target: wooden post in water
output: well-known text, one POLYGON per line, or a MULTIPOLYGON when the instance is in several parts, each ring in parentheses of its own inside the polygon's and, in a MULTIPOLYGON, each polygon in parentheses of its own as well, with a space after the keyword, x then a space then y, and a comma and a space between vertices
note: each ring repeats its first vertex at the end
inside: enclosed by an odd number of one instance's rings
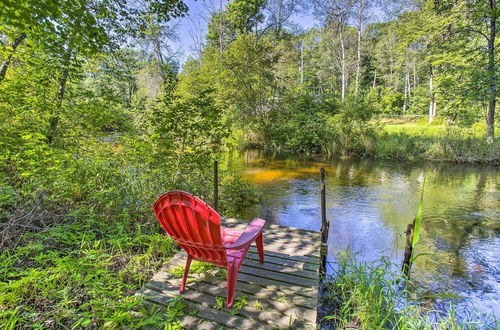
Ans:
POLYGON ((409 277, 412 263, 411 260, 413 250, 412 243, 413 239, 414 231, 413 232, 414 223, 410 223, 407 227, 406 234, 406 242, 402 270, 407 278, 409 277))
POLYGON ((214 182, 213 200, 213 204, 214 210, 218 212, 218 200, 219 202, 218 193, 218 162, 216 159, 214 162, 214 169, 213 167, 214 175, 214 179, 213 184, 214 182))
POLYGON ((324 168, 320 168, 320 190, 321 212, 321 242, 320 257, 321 261, 320 268, 320 276, 326 274, 326 263, 328 251, 328 245, 327 245, 329 230, 329 223, 326 217, 326 191, 325 176, 325 172, 324 168))

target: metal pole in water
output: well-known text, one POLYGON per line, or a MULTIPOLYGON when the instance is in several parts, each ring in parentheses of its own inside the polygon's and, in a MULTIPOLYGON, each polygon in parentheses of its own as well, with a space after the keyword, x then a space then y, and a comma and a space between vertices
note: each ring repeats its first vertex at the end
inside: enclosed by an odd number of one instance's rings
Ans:
POLYGON ((320 168, 320 187, 321 221, 322 224, 321 229, 321 242, 320 257, 321 261, 320 266, 320 275, 326 275, 326 264, 328 249, 328 245, 327 243, 328 239, 329 227, 329 223, 326 217, 326 189, 325 176, 325 172, 324 168, 320 168))

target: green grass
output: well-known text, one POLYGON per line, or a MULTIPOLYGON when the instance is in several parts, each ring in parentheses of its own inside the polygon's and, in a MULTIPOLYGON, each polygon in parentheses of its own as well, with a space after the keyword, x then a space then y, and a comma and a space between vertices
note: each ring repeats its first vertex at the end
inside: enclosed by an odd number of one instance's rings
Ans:
POLYGON ((176 324, 176 319, 182 312, 183 305, 181 301, 174 301, 166 312, 140 310, 141 298, 134 295, 151 276, 157 270, 177 251, 174 241, 154 231, 158 229, 148 221, 144 224, 137 220, 126 227, 121 224, 120 219, 106 219, 88 218, 50 228, 41 233, 24 235, 16 248, 3 250, 0 255, 0 329, 23 328, 51 328, 100 327, 113 328, 125 326, 132 328, 147 326, 162 327, 166 324, 176 324), (137 309, 140 317, 133 311, 137 309))
POLYGON ((432 137, 441 137, 447 134, 447 126, 443 124, 439 125, 424 125, 416 123, 406 123, 404 124, 390 124, 384 125, 384 131, 390 134, 405 134, 413 136, 432 137))
MULTIPOLYGON (((361 262, 348 250, 340 253, 334 266, 335 270, 333 276, 326 281, 325 292, 322 302, 323 316, 321 320, 322 326, 328 328, 393 329, 481 329, 498 327, 498 321, 490 315, 484 315, 470 311, 466 318, 458 318, 453 307, 453 301, 450 301, 450 307, 447 313, 433 309, 433 304, 432 300, 417 299, 415 292, 407 289, 412 286, 412 282, 406 282, 398 266, 392 264, 384 258, 377 262, 361 262)), ((453 296, 448 294, 448 298, 453 296)))
POLYGON ((486 141, 484 124, 480 123, 468 127, 448 126, 442 123, 428 124, 417 122, 406 122, 402 123, 385 123, 376 135, 376 142, 371 150, 367 150, 368 155, 381 159, 399 159, 445 161, 464 163, 477 163, 500 164, 500 144, 497 139, 494 144, 488 144, 486 141))

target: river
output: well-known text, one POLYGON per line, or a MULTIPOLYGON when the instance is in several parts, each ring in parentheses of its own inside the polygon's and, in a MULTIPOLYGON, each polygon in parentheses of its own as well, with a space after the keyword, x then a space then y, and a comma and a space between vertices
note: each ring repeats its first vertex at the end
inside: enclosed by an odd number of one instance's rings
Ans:
POLYGON ((385 255, 397 264, 402 261, 406 227, 416 215, 425 176, 422 233, 416 252, 431 252, 431 255, 419 257, 414 266, 412 275, 429 294, 456 293, 465 298, 456 300, 457 307, 469 311, 475 309, 500 316, 500 204, 499 169, 494 167, 432 162, 383 161, 370 159, 330 159, 326 157, 263 157, 257 152, 228 155, 224 166, 239 172, 247 180, 255 184, 262 194, 262 202, 242 210, 238 216, 249 219, 259 217, 280 225, 319 231, 321 226, 319 204, 319 170, 322 166, 326 170, 327 216, 330 222, 329 241, 329 261, 334 262, 336 253, 349 247, 366 261, 374 261, 385 255))

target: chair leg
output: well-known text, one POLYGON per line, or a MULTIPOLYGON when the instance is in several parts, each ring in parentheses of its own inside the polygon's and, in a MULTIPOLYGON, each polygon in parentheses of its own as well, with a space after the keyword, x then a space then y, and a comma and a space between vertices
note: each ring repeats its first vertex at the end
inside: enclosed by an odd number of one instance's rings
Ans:
POLYGON ((239 267, 235 267, 234 265, 229 265, 227 269, 227 305, 226 303, 227 308, 231 308, 233 306, 235 295, 235 291, 238 273, 239 267))
POLYGON ((184 292, 185 286, 187 280, 188 274, 190 267, 192 259, 192 258, 189 254, 186 261, 186 263, 182 280, 179 292, 182 294, 184 292))
POLYGON ((264 263, 264 257, 263 240, 263 236, 262 231, 259 236, 255 240, 259 256, 260 262, 260 263, 264 263))

